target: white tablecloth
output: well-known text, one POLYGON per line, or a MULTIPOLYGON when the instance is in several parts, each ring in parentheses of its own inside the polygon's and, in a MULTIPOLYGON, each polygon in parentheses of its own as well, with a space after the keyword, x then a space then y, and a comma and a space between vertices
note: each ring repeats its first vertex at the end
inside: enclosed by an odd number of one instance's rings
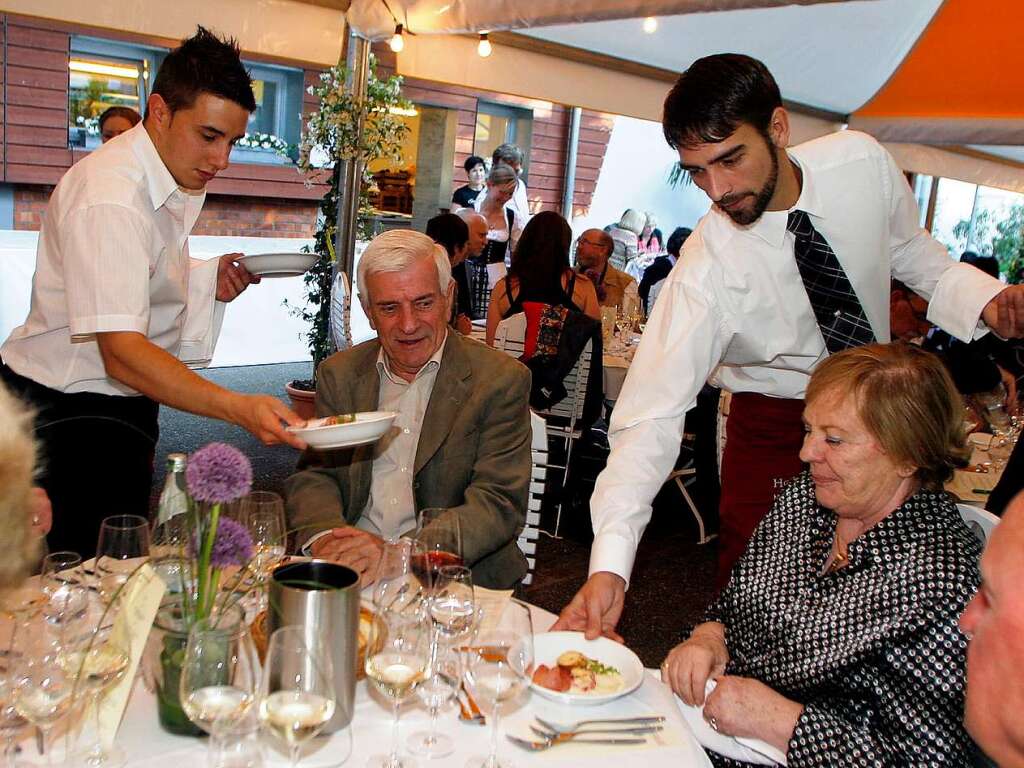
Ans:
MULTIPOLYGON (((500 731, 528 735, 528 725, 536 715, 561 723, 589 717, 614 717, 657 713, 667 717, 665 729, 644 746, 565 745, 540 753, 525 752, 501 736, 498 754, 507 756, 520 766, 579 766, 583 768, 618 767, 643 761, 645 768, 685 768, 712 765, 693 737, 676 707, 672 693, 651 671, 637 692, 600 707, 572 708, 552 702, 531 693, 524 697, 517 709, 501 717, 500 731)), ((129 766, 143 768, 198 768, 206 765, 206 740, 167 734, 158 725, 155 699, 138 679, 118 734, 118 743, 126 752, 129 766)), ((350 728, 316 740, 299 764, 304 768, 344 765, 362 768, 369 756, 387 751, 391 737, 391 719, 389 706, 368 690, 365 680, 357 684, 355 712, 350 728)), ((419 766, 462 766, 473 755, 486 755, 489 745, 490 728, 458 721, 455 707, 440 714, 439 730, 454 737, 458 748, 454 754, 432 761, 417 756, 419 766)), ((403 745, 411 732, 427 726, 430 721, 423 707, 404 705, 400 724, 401 754, 408 754, 403 745)), ((34 765, 45 765, 45 759, 37 754, 32 740, 23 741, 20 759, 34 765)), ((534 631, 544 631, 554 622, 554 615, 534 607, 534 631)), ((268 751, 268 768, 289 765, 286 754, 268 751)))

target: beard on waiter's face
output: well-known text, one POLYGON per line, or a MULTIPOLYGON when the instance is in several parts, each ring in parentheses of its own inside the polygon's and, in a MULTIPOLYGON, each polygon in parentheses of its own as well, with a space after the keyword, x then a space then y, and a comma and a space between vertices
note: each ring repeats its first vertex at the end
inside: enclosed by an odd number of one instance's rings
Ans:
POLYGON ((779 165, 778 157, 774 149, 766 140, 766 147, 770 157, 771 167, 767 178, 759 191, 751 191, 725 195, 714 203, 737 224, 744 226, 754 223, 761 217, 774 195, 778 181, 779 165), (751 202, 746 206, 740 206, 733 208, 725 207, 734 204, 746 197, 751 198, 751 202))

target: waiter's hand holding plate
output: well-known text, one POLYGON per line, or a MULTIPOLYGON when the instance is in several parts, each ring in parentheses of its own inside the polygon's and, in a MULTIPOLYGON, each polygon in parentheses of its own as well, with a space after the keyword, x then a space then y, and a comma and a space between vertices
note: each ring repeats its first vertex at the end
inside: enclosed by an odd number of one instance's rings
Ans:
POLYGON ((250 254, 239 257, 237 261, 244 266, 250 274, 260 277, 285 277, 301 275, 311 268, 319 257, 316 253, 289 252, 283 253, 250 254))

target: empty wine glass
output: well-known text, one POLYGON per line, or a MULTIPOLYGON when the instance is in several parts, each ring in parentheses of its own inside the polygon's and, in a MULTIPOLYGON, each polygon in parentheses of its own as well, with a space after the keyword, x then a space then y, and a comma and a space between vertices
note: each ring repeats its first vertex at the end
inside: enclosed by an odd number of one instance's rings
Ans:
MULTIPOLYGON (((9 662, 7 668, 0 670, 0 733, 5 741, 4 755, 6 768, 21 768, 22 764, 18 763, 16 757, 17 753, 16 740, 27 724, 26 719, 19 714, 14 704, 15 679, 13 665, 9 662)), ((7 657, 12 657, 13 653, 9 652, 7 657)))
POLYGON ((467 761, 467 768, 510 768, 511 763, 499 761, 497 756, 498 724, 502 707, 515 700, 527 686, 528 670, 533 666, 533 641, 532 622, 528 605, 511 598, 498 617, 484 616, 476 639, 465 655, 465 681, 467 688, 491 723, 491 738, 490 753, 486 758, 478 756, 467 761))
POLYGON ((255 581, 259 588, 260 609, 264 608, 265 585, 270 573, 282 560, 286 551, 286 528, 283 498, 274 492, 255 491, 242 499, 240 505, 242 521, 248 529, 254 545, 254 552, 251 566, 255 581))
POLYGON ((126 759, 123 751, 119 746, 105 747, 101 739, 100 704, 102 697, 124 677, 129 663, 129 648, 112 637, 109 629, 99 629, 77 645, 67 645, 62 648, 57 660, 59 667, 75 681, 76 695, 81 695, 94 709, 93 725, 95 730, 90 747, 82 755, 82 762, 93 768, 105 768, 125 765, 126 759))
POLYGON ((259 716, 263 726, 289 749, 292 768, 297 765, 302 746, 317 735, 334 714, 336 700, 332 682, 333 676, 330 660, 321 643, 308 644, 302 627, 286 626, 276 630, 270 638, 260 690, 259 716))
POLYGON ((84 581, 84 575, 81 568, 81 557, 76 553, 67 550, 47 554, 42 563, 40 579, 46 600, 42 608, 43 615, 48 623, 56 629, 62 642, 75 642, 81 638, 88 617, 89 605, 89 590, 84 581))
POLYGON ((29 623, 27 634, 32 638, 31 647, 26 647, 17 666, 13 696, 13 703, 16 710, 23 718, 37 727, 41 733, 42 743, 47 765, 52 765, 52 746, 49 742, 49 736, 54 725, 66 715, 72 704, 75 685, 74 675, 62 668, 59 662, 62 649, 62 643, 50 635, 43 624, 37 620, 29 623))
POLYGON ((149 556, 149 563, 164 582, 170 594, 181 594, 191 580, 191 570, 189 566, 189 545, 193 535, 193 528, 190 514, 177 514, 162 522, 156 522, 152 528, 149 556))
POLYGON ((471 570, 463 566, 445 566, 440 569, 436 577, 429 609, 435 630, 443 640, 452 643, 466 642, 474 631, 476 619, 476 608, 471 570))
POLYGON ((444 565, 463 565, 462 534, 459 516, 453 511, 445 508, 426 508, 417 513, 417 526, 414 538, 424 546, 425 558, 423 570, 429 570, 427 574, 420 577, 424 584, 431 584, 433 575, 444 565))
POLYGON ((147 560, 149 553, 150 533, 148 521, 143 517, 136 515, 115 515, 104 519, 101 524, 97 547, 95 569, 98 577, 101 596, 105 602, 111 602, 118 591, 138 567, 147 560))
POLYGON ((389 613, 400 613, 417 610, 422 604, 426 586, 420 578, 430 576, 422 567, 425 552, 422 544, 415 540, 403 537, 397 541, 385 543, 376 575, 373 597, 373 603, 377 614, 384 618, 389 613))
POLYGON ((392 703, 392 745, 389 755, 374 755, 366 764, 373 768, 410 768, 416 762, 401 759, 398 754, 398 729, 400 704, 411 695, 423 679, 428 664, 430 651, 430 623, 421 612, 391 613, 384 615, 384 620, 374 623, 367 649, 365 668, 367 677, 378 691, 392 703))
POLYGON ((416 692, 422 702, 427 708, 430 718, 429 730, 413 732, 406 743, 411 752, 431 758, 441 757, 454 752, 454 741, 450 736, 437 733, 437 718, 439 710, 453 699, 461 686, 462 676, 462 657, 460 652, 448 642, 438 640, 431 643, 430 658, 423 680, 416 688, 416 692))
MULTIPOLYGON (((191 721, 208 733, 218 736, 238 723, 249 711, 255 698, 257 678, 255 651, 251 644, 248 628, 240 611, 235 611, 235 621, 227 617, 219 616, 198 620, 190 629, 180 681, 180 698, 184 711, 191 721)), ((214 757, 210 741, 210 757, 214 757)))

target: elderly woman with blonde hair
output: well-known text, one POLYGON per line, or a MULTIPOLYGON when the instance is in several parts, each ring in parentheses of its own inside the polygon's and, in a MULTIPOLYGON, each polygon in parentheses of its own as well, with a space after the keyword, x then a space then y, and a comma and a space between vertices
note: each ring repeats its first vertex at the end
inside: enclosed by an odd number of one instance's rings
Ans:
MULTIPOLYGON (((979 586, 979 543, 942 487, 964 455, 960 398, 939 359, 916 347, 899 343, 851 348, 824 360, 809 380, 804 415, 806 435, 800 458, 810 467, 783 490, 755 532, 725 588, 687 640, 671 651, 662 668, 664 678, 687 704, 701 708, 704 720, 723 735, 760 739, 786 755, 789 766, 888 765, 954 766, 969 765, 969 739, 962 726, 966 640, 957 627, 958 617, 979 586)), ((743 765, 737 756, 709 753, 717 766, 743 765)))
POLYGON ((33 476, 37 449, 31 435, 32 413, 0 384, 0 530, 4 531, 4 557, 0 559, 0 589, 14 586, 28 574, 31 567, 38 562, 39 537, 33 529, 43 527, 48 504, 39 489, 33 487, 33 476))

